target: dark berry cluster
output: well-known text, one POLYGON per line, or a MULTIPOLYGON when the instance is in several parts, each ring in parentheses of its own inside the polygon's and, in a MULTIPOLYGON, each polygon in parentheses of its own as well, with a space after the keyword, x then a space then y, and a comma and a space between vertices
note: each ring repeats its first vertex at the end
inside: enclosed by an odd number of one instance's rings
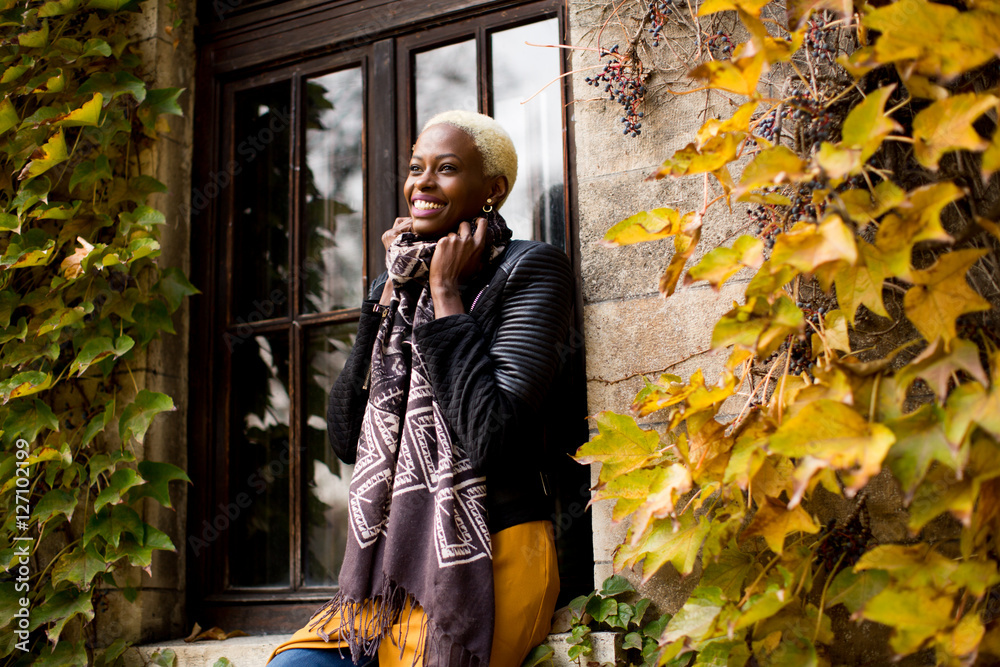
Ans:
POLYGON ((811 358, 812 347, 808 337, 802 338, 795 339, 790 348, 790 358, 788 368, 789 373, 796 376, 805 373, 810 373, 814 364, 811 358))
POLYGON ((807 320, 816 329, 820 329, 820 320, 828 313, 828 307, 821 305, 815 306, 809 302, 799 301, 796 305, 804 312, 807 320))
POLYGON ((836 519, 832 519, 828 522, 825 534, 817 549, 817 555, 831 575, 838 571, 856 564, 874 540, 870 527, 870 521, 863 497, 861 503, 851 517, 842 526, 837 526, 836 519))
POLYGON ((585 78, 585 83, 599 88, 603 87, 603 91, 612 100, 623 106, 625 112, 620 121, 624 124, 623 134, 637 137, 641 132, 643 113, 636 108, 642 103, 646 89, 642 82, 643 74, 641 61, 631 56, 620 54, 618 45, 614 45, 611 50, 602 49, 599 57, 609 59, 600 75, 585 78))
POLYGON ((769 205, 758 205, 749 206, 748 213, 751 223, 758 235, 764 242, 765 246, 769 249, 773 248, 776 237, 782 232, 782 227, 775 214, 774 207, 769 205))
POLYGON ((775 139, 775 132, 777 124, 777 109, 775 108, 768 112, 766 115, 759 119, 754 129, 754 134, 768 141, 773 143, 775 139))
POLYGON ((821 182, 814 179, 813 180, 800 184, 792 200, 792 204, 789 209, 790 221, 793 223, 802 220, 810 222, 817 222, 822 214, 821 206, 814 204, 812 200, 812 195, 813 191, 821 186, 821 182))
POLYGON ((830 37, 836 30, 829 27, 827 18, 820 14, 816 14, 808 21, 805 45, 811 56, 820 62, 825 61, 833 64, 835 58, 835 50, 830 45, 830 37))
POLYGON ((676 9, 681 9, 673 5, 681 5, 683 0, 655 0, 648 5, 648 19, 650 23, 649 33, 651 34, 654 46, 658 46, 662 38, 662 31, 666 22, 676 9))
POLYGON ((709 48, 714 58, 718 60, 725 59, 729 59, 732 55, 734 46, 733 41, 729 34, 721 30, 719 30, 709 38, 708 43, 709 48))

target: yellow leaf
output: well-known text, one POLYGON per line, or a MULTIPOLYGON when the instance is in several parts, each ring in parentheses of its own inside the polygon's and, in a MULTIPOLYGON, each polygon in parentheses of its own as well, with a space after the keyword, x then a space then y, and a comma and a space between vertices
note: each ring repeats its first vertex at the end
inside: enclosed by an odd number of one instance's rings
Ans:
POLYGON ((631 545, 635 547, 653 519, 664 519, 674 514, 676 505, 682 496, 692 489, 692 480, 690 472, 682 464, 673 464, 668 467, 659 469, 648 490, 648 494, 645 500, 633 516, 631 535, 631 545))
POLYGON ((68 159, 67 148, 63 132, 60 130, 51 137, 46 144, 32 154, 32 159, 21 172, 19 179, 32 178, 38 176, 54 166, 68 159))
POLYGON ((858 306, 864 305, 872 312, 883 317, 890 317, 882 300, 883 283, 886 277, 886 270, 878 249, 859 238, 857 239, 858 249, 862 261, 854 265, 846 264, 840 267, 835 276, 835 283, 838 302, 851 325, 853 325, 858 306))
POLYGON ((897 390, 901 399, 905 397, 907 389, 918 378, 923 379, 943 403, 947 396, 952 376, 961 371, 988 387, 988 380, 980 362, 978 346, 973 342, 957 338, 953 340, 949 346, 945 345, 943 338, 937 338, 916 357, 896 373, 897 390))
POLYGON ((803 180, 810 176, 807 170, 807 164, 786 146, 779 146, 761 151, 745 169, 737 191, 739 196, 750 190, 759 187, 803 180))
MULTIPOLYGON (((831 349, 850 353, 851 350, 848 332, 848 324, 845 315, 840 309, 829 311, 824 318, 824 334, 827 346, 831 349)), ((813 349, 817 349, 816 345, 813 349)))
POLYGON ((97 126, 99 122, 100 114, 103 104, 103 96, 99 93, 95 93, 91 100, 85 103, 79 108, 69 113, 61 120, 56 123, 57 126, 97 126))
POLYGON ((669 265, 659 281, 659 291, 665 297, 672 295, 676 288, 677 283, 684 270, 685 264, 694 252, 700 239, 701 231, 700 216, 697 216, 697 226, 689 225, 687 229, 677 234, 674 238, 675 249, 669 265))
POLYGON ((773 249, 770 261, 775 265, 782 264, 790 266, 803 273, 815 274, 827 264, 836 263, 856 264, 858 257, 858 252, 853 233, 838 215, 829 215, 818 225, 802 221, 795 224, 792 229, 778 236, 773 249))
POLYGON ((589 442, 580 447, 574 458, 582 464, 602 463, 598 482, 604 484, 615 477, 639 469, 655 458, 659 445, 659 435, 654 431, 648 431, 641 429, 632 417, 620 415, 607 411, 603 411, 594 416, 600 433, 589 442))
POLYGON ((835 145, 829 142, 823 142, 815 158, 817 164, 830 180, 833 186, 839 185, 848 176, 861 173, 863 164, 862 151, 856 148, 845 147, 841 144, 835 145))
POLYGON ((789 26, 797 29, 803 27, 811 14, 825 11, 829 11, 840 17, 850 18, 853 13, 853 0, 788 0, 786 11, 789 26))
POLYGON ((842 144, 861 151, 860 161, 864 163, 872 156, 887 136, 892 133, 902 131, 901 126, 885 114, 885 107, 895 88, 894 84, 877 89, 869 94, 863 101, 851 110, 844 122, 842 130, 842 144))
POLYGON ((766 54, 758 53, 751 56, 741 57, 734 60, 714 60, 706 62, 693 69, 689 74, 692 78, 706 81, 709 88, 724 90, 749 97, 753 97, 756 92, 757 85, 763 70, 766 54))
POLYGON ((20 120, 10 98, 5 96, 0 102, 0 135, 19 124, 20 120))
POLYGON ((738 238, 732 248, 722 247, 714 249, 705 255, 700 262, 691 269, 685 279, 685 285, 700 280, 707 280, 716 291, 731 277, 744 267, 759 268, 763 262, 763 242, 757 238, 745 235, 738 238))
POLYGON ((944 207, 963 196, 961 191, 953 182, 947 181, 920 187, 911 191, 905 201, 896 209, 896 213, 885 217, 879 226, 875 241, 876 247, 880 250, 890 276, 909 278, 912 249, 914 244, 923 241, 951 242, 952 238, 944 229, 941 222, 940 214, 944 207))
POLYGON ((645 180, 657 180, 667 176, 673 177, 714 172, 735 159, 739 146, 745 137, 744 133, 737 132, 724 134, 710 138, 699 148, 694 142, 676 152, 660 166, 658 170, 645 180))
POLYGON ((947 637, 946 648, 949 654, 956 657, 970 654, 977 650, 985 632, 985 629, 977 613, 967 613, 947 637))
POLYGON ((980 95, 973 93, 965 93, 935 102, 917 114, 913 122, 914 154, 920 164, 928 168, 936 170, 940 159, 945 153, 958 150, 983 151, 989 144, 972 128, 972 123, 988 110, 996 106, 1000 100, 992 95, 980 95))
POLYGON ((840 198, 849 217, 861 225, 875 222, 880 217, 906 200, 906 193, 891 180, 883 180, 871 191, 860 189, 852 189, 841 193, 840 198))
POLYGON ((982 176, 984 180, 988 180, 991 175, 1000 169, 1000 126, 994 133, 992 139, 983 153, 982 160, 982 176))
POLYGON ((908 73, 901 64, 897 64, 897 70, 901 78, 904 80, 907 91, 912 97, 921 99, 942 100, 949 96, 949 91, 945 88, 932 82, 929 78, 916 74, 908 73))
POLYGON ((939 337, 943 338, 946 344, 957 336, 955 321, 961 315, 990 309, 990 304, 971 288, 966 281, 966 274, 971 266, 989 251, 982 249, 967 249, 944 253, 928 270, 911 272, 914 285, 904 294, 904 310, 908 319, 928 342, 933 342, 939 337))
POLYGON ((876 546, 862 555, 853 569, 857 572, 874 569, 883 570, 889 573, 895 581, 907 582, 914 586, 944 588, 948 585, 958 567, 956 562, 942 555, 929 543, 911 545, 891 544, 876 546))
POLYGON ((752 537, 758 536, 763 537, 769 548, 777 554, 782 554, 785 540, 788 535, 798 532, 813 534, 819 531, 819 527, 808 513, 799 505, 789 510, 782 501, 770 497, 765 497, 765 501, 758 509, 751 522, 738 538, 740 544, 752 537))
POLYGON ((640 212, 614 225, 598 243, 610 247, 659 240, 676 234, 695 213, 685 213, 683 217, 675 210, 667 208, 660 208, 652 210, 640 212))
POLYGON ((81 237, 76 238, 81 245, 81 247, 74 250, 73 254, 65 258, 60 265, 60 270, 66 278, 71 280, 80 276, 83 272, 81 264, 84 259, 93 251, 94 247, 81 237))
POLYGON ((944 595, 928 588, 921 588, 913 590, 888 587, 866 603, 860 613, 863 618, 890 626, 894 630, 889 644, 898 655, 907 655, 920 649, 924 642, 951 623, 951 612, 954 602, 951 596, 944 595))
POLYGON ((749 122, 760 101, 750 101, 740 106, 731 117, 724 119, 708 119, 697 132, 698 146, 703 147, 708 140, 726 133, 736 132, 746 134, 749 130, 749 122))
POLYGON ((759 16, 761 9, 771 0, 707 0, 699 6, 698 16, 706 16, 723 11, 735 11, 742 10, 755 17, 759 16))
POLYGON ((880 471, 882 462, 895 439, 891 430, 879 423, 870 423, 849 406, 831 399, 820 399, 807 404, 790 418, 786 419, 769 441, 768 448, 774 453, 801 459, 795 474, 796 490, 790 502, 791 507, 799 503, 812 477, 819 470, 829 467, 841 472, 846 488, 850 491, 860 490, 869 479, 880 471))

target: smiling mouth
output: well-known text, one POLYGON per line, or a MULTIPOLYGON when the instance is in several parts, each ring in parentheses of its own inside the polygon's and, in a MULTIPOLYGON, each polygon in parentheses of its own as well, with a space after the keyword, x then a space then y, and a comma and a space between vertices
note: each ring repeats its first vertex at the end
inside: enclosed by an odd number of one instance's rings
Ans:
POLYGON ((414 209, 426 211, 436 210, 444 208, 445 204, 441 203, 436 203, 424 200, 414 200, 412 203, 414 209))

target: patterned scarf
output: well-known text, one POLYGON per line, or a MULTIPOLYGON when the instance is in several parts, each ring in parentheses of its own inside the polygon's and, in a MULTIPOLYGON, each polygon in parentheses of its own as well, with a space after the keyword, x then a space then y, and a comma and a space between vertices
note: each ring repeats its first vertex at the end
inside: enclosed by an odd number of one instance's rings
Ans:
MULTIPOLYGON (((435 243, 420 240, 414 233, 404 233, 391 245, 386 265, 394 287, 391 303, 383 315, 372 354, 370 394, 363 422, 349 495, 349 534, 338 594, 317 613, 311 626, 326 640, 330 639, 322 627, 339 613, 339 637, 349 643, 353 662, 376 654, 379 644, 409 605, 420 604, 426 616, 420 639, 424 667, 488 667, 494 626, 493 574, 490 536, 487 525, 485 478, 476 474, 460 444, 454 442, 419 356, 412 334, 414 328, 435 318, 428 280, 435 243)), ((503 219, 495 212, 488 215, 488 256, 490 263, 502 253, 512 235, 503 219)))

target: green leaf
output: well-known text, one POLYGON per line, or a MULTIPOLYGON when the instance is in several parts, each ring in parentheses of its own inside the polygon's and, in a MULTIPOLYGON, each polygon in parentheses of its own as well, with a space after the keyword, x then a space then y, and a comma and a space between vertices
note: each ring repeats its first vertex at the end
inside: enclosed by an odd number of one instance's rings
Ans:
POLYGON ((635 592, 634 586, 623 576, 616 574, 608 578, 603 582, 600 594, 603 596, 613 596, 627 592, 635 592))
POLYGON ((94 612, 91 601, 91 592, 69 589, 58 592, 49 597, 40 605, 32 610, 32 617, 29 629, 33 630, 48 624, 52 624, 45 632, 51 644, 57 642, 66 623, 76 616, 82 616, 86 623, 94 619, 94 612))
POLYGON ((161 271, 160 279, 153 288, 154 292, 162 295, 167 301, 171 313, 179 308, 184 298, 201 292, 192 285, 183 271, 175 267, 171 267, 161 271))
MULTIPOLYGON (((176 657, 175 652, 171 649, 164 649, 163 652, 155 652, 151 657, 151 664, 156 665, 159 667, 175 667, 176 663, 176 657)), ((107 2, 115 2, 115 0, 100 0, 107 2)))
POLYGON ((724 549, 715 560, 705 563, 701 581, 703 585, 716 587, 720 589, 724 598, 728 600, 739 600, 743 593, 743 586, 747 583, 749 578, 756 570, 755 565, 756 561, 752 554, 746 553, 739 549, 731 542, 731 546, 724 549))
POLYGON ((642 637, 639 632, 630 632, 625 635, 623 641, 622 648, 627 650, 630 649, 641 649, 643 645, 642 637))
MULTIPOLYGON (((547 663, 552 663, 552 658, 554 654, 554 649, 550 646, 544 644, 538 646, 531 650, 522 663, 521 667, 535 667, 547 663)), ((227 659, 223 658, 216 662, 213 667, 229 667, 231 663, 227 659), (220 664, 224 660, 225 664, 220 664)))
POLYGON ((42 496, 32 510, 31 518, 33 522, 43 523, 58 515, 63 515, 70 521, 77 505, 77 498, 75 494, 63 489, 52 489, 42 496))
POLYGON ((116 556, 126 557, 131 565, 142 568, 149 574, 152 558, 152 551, 157 550, 176 551, 175 547, 169 537, 164 533, 144 522, 143 527, 143 535, 139 537, 123 534, 116 556))
POLYGON ((130 94, 139 104, 146 99, 146 88, 144 82, 128 72, 123 71, 111 72, 98 72, 94 74, 77 89, 77 95, 101 94, 105 105, 121 95, 130 94))
POLYGON ((27 371, 15 375, 7 380, 0 383, 0 397, 3 405, 10 400, 40 392, 50 388, 52 381, 52 374, 35 371, 27 371))
POLYGON ((124 504, 118 504, 104 508, 86 523, 83 541, 85 545, 90 543, 99 536, 116 549, 119 547, 122 534, 126 533, 140 539, 144 536, 145 532, 142 520, 134 509, 124 504))
POLYGON ((719 615, 724 605, 719 589, 712 587, 698 587, 693 592, 691 596, 681 610, 670 619, 660 640, 660 644, 668 644, 680 641, 687 638, 695 642, 700 641, 711 633, 715 625, 716 619, 719 615))
POLYGON ((32 156, 32 159, 26 166, 19 177, 20 179, 35 178, 55 166, 67 160, 69 156, 64 134, 61 129, 56 133, 32 156))
POLYGON ((42 5, 38 13, 38 17, 53 17, 72 13, 78 10, 79 6, 82 4, 82 0, 50 0, 42 5))
POLYGON ((3 424, 2 441, 7 447, 21 437, 30 443, 36 441, 40 431, 47 429, 54 431, 59 431, 59 422, 52 410, 43 402, 37 398, 30 401, 22 400, 9 403, 7 407, 8 412, 3 424))
POLYGON ((139 472, 146 483, 131 490, 128 498, 133 502, 144 497, 151 497, 165 507, 172 507, 169 491, 169 484, 173 481, 180 481, 192 483, 185 471, 174 465, 167 463, 144 460, 138 463, 139 472))
POLYGON ((81 433, 81 444, 85 446, 91 442, 96 435, 105 429, 112 420, 114 416, 115 406, 115 400, 111 399, 107 403, 103 412, 91 419, 81 433))
POLYGON ((144 389, 138 393, 133 402, 126 406, 120 418, 119 434, 123 443, 128 442, 130 437, 134 437, 138 442, 142 443, 146 432, 154 416, 165 411, 173 411, 175 407, 171 398, 165 394, 144 389))
POLYGON ((94 578, 108 569, 104 561, 92 544, 85 547, 77 547, 63 554, 56 563, 52 571, 52 582, 54 587, 63 581, 71 583, 81 590, 88 590, 94 578))
POLYGON ((183 111, 176 99, 185 91, 181 88, 162 88, 148 91, 146 98, 136 112, 147 130, 152 131, 155 127, 156 119, 161 115, 183 115, 183 111))
POLYGON ((73 642, 61 640, 50 651, 47 645, 41 648, 38 655, 31 664, 35 667, 88 667, 88 657, 84 641, 73 642))
POLYGON ((873 569, 861 571, 856 573, 849 569, 843 569, 838 573, 829 586, 827 593, 827 606, 832 607, 838 604, 843 604, 853 614, 863 607, 868 601, 883 590, 889 584, 889 574, 882 570, 873 569))
POLYGON ((953 467, 959 465, 956 454, 945 435, 943 424, 944 412, 940 407, 927 404, 901 418, 886 423, 892 430, 896 439, 886 458, 886 463, 899 482, 907 496, 911 497, 917 486, 924 477, 933 461, 937 461, 953 467))
POLYGON ((110 504, 117 504, 123 501, 122 496, 131 488, 143 483, 143 479, 138 475, 136 471, 130 468, 122 468, 115 471, 111 476, 106 487, 101 490, 94 502, 94 511, 100 511, 103 506, 110 504))
POLYGON ((49 31, 49 26, 48 21, 43 21, 40 29, 33 31, 21 33, 17 36, 17 40, 20 46, 24 48, 44 48, 48 45, 49 31))
POLYGON ((17 126, 20 120, 16 111, 9 97, 4 97, 0 104, 0 135, 17 126))
MULTIPOLYGON (((147 303, 137 303, 132 310, 132 317, 136 323, 133 333, 137 335, 140 347, 144 347, 154 338, 158 336, 163 332, 175 333, 173 325, 165 303, 159 300, 155 300, 147 303)), ((127 289, 126 295, 130 294, 127 289)))
POLYGON ((595 620, 602 622, 606 621, 610 615, 617 613, 618 605, 617 601, 612 598, 608 598, 602 600, 597 614, 594 615, 595 620))

